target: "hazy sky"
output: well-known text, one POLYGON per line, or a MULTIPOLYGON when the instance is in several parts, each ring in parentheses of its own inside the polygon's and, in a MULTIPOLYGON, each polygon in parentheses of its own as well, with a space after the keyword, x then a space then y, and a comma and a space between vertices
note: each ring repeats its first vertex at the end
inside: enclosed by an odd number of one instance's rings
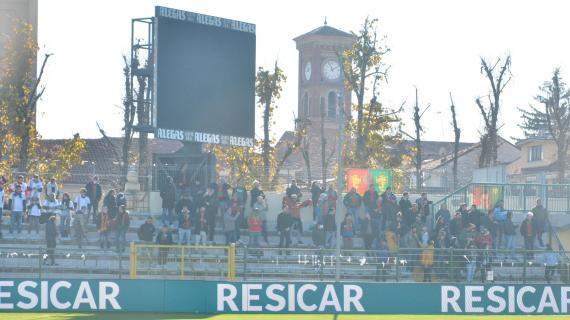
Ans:
POLYGON ((437 1, 378 1, 362 0, 340 1, 268 1, 203 0, 173 1, 127 0, 115 1, 39 0, 39 41, 42 52, 54 53, 47 68, 46 92, 39 106, 38 128, 44 138, 70 137, 75 132, 90 138, 99 137, 96 122, 101 122, 109 135, 121 135, 121 112, 119 108, 123 92, 122 54, 129 54, 131 18, 153 16, 155 5, 159 5, 255 23, 257 27, 257 65, 271 67, 276 58, 288 77, 276 114, 276 136, 293 127, 293 114, 297 109, 298 54, 292 39, 321 25, 326 15, 329 25, 346 31, 357 30, 366 16, 380 18, 379 32, 387 37, 387 44, 392 50, 386 60, 391 66, 388 82, 382 86, 382 103, 395 106, 407 99, 406 113, 402 115, 411 133, 410 116, 415 85, 420 89, 420 103, 433 105, 424 119, 425 139, 438 140, 452 140, 449 109, 449 91, 453 92, 465 141, 476 141, 482 126, 481 118, 474 102, 475 97, 488 94, 488 84, 479 72, 479 55, 491 59, 511 53, 513 79, 505 91, 501 119, 501 134, 506 137, 521 136, 521 131, 516 126, 521 119, 516 107, 527 107, 537 93, 538 86, 550 77, 554 66, 562 67, 563 76, 570 74, 570 43, 566 35, 570 25, 568 18, 569 1, 437 1))

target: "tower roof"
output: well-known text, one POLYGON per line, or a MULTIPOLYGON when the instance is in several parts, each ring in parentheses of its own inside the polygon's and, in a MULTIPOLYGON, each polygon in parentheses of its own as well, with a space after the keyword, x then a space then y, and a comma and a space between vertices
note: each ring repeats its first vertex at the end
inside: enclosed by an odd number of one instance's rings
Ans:
POLYGON ((293 39, 296 41, 306 37, 314 35, 327 36, 345 37, 350 38, 355 37, 352 34, 335 28, 328 25, 327 25, 325 21, 325 25, 319 27, 313 30, 299 36, 293 39))

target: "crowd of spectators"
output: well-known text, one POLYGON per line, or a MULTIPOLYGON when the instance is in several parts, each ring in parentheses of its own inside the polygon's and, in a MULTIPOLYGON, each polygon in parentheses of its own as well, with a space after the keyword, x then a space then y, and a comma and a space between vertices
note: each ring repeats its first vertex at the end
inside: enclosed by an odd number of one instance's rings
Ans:
MULTIPOLYGON (((4 177, 0 177, 0 217, 4 217, 4 208, 9 215, 8 232, 15 239, 41 239, 40 229, 44 230, 48 258, 44 260, 46 264, 55 264, 53 253, 58 240, 72 240, 81 248, 87 241, 87 224, 92 224, 98 232, 100 247, 110 249, 112 242, 118 251, 124 251, 126 243, 126 235, 130 222, 129 214, 126 209, 126 198, 123 193, 117 193, 111 188, 104 197, 97 175, 92 178, 74 199, 70 193, 60 191, 57 181, 53 178, 44 183, 36 173, 27 181, 23 175, 18 175, 14 181, 10 182, 4 177), (22 229, 27 223, 27 233, 22 229), (99 208, 102 199, 103 207, 99 208)), ((2 239, 2 227, 3 219, 0 219, 0 239, 2 239)))

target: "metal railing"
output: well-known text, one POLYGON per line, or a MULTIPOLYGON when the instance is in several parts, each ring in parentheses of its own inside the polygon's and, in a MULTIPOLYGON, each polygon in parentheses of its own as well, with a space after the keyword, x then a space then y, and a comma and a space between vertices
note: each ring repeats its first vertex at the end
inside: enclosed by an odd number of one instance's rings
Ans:
POLYGON ((336 256, 333 249, 319 248, 293 248, 214 246, 190 246, 142 244, 132 243, 128 253, 119 253, 109 250, 56 248, 53 254, 55 265, 51 265, 51 253, 45 247, 1 247, 0 252, 0 272, 4 277, 71 278, 192 279, 260 281, 334 281, 337 261, 339 258, 341 281, 396 282, 437 282, 446 283, 483 282, 520 283, 570 283, 570 262, 567 258, 567 252, 538 250, 503 250, 411 248, 391 250, 342 250, 340 258, 336 256))
POLYGON ((24 247, 20 246, 2 246, 0 249, 0 274, 5 277, 63 278, 88 278, 92 277, 119 278, 127 278, 129 274, 129 257, 127 253, 120 253, 110 250, 89 249, 55 248, 52 252, 45 247, 29 246, 24 247))
MULTIPOLYGON (((498 281, 508 283, 552 282, 567 283, 570 279, 570 265, 560 252, 537 250, 532 251, 518 250, 511 251, 501 250, 458 249, 400 249, 390 252, 358 250, 343 250, 340 257, 340 265, 341 281, 402 282, 493 282, 498 281), (547 268, 548 255, 555 255, 558 263, 547 268), (554 274, 545 277, 547 269, 554 274)), ((237 278, 242 280, 323 281, 334 281, 337 257, 332 249, 268 248, 253 248, 241 247, 236 254, 237 278)))
POLYGON ((233 280, 235 277, 235 246, 217 246, 173 245, 142 244, 132 242, 130 246, 130 254, 129 273, 131 279, 144 278, 196 279, 222 279, 233 280))
POLYGON ((431 212, 436 212, 440 208, 441 204, 445 203, 450 211, 456 210, 463 203, 470 204, 476 204, 480 209, 491 210, 498 200, 503 200, 505 209, 515 212, 526 212, 532 209, 536 204, 537 199, 542 199, 543 206, 551 213, 566 213, 570 212, 570 185, 566 184, 504 184, 482 183, 470 183, 449 194, 440 200, 432 204, 431 212))

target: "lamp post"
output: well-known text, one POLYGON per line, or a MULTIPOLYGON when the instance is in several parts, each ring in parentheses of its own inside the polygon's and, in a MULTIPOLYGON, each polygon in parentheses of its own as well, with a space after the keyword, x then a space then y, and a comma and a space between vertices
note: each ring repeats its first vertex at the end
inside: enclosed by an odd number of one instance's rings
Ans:
POLYGON ((337 183, 338 181, 337 190, 337 202, 335 218, 336 226, 336 267, 335 280, 340 282, 340 271, 341 263, 340 259, 341 253, 341 229, 340 227, 341 223, 342 201, 343 179, 343 149, 344 127, 344 119, 343 96, 341 92, 338 98, 338 136, 337 143, 338 141, 337 151, 337 183))

